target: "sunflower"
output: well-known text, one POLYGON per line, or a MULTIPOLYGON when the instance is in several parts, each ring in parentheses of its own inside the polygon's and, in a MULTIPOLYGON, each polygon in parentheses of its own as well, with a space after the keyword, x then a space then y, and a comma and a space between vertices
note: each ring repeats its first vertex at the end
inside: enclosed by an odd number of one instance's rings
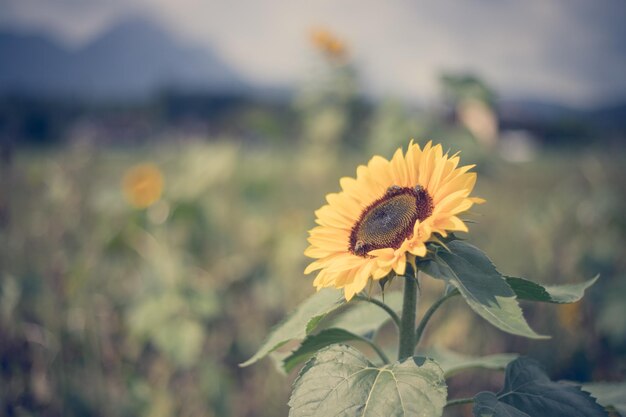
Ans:
POLYGON ((365 288, 370 278, 378 280, 388 275, 392 270, 398 275, 404 275, 407 261, 411 262, 416 257, 424 257, 427 252, 426 243, 455 231, 467 232, 468 228, 458 215, 484 200, 470 196, 476 181, 476 173, 470 172, 474 165, 458 167, 460 160, 457 154, 452 155, 444 154, 441 145, 433 146, 431 141, 422 149, 411 141, 405 155, 399 148, 390 161, 375 155, 367 165, 358 166, 356 179, 347 177, 340 178, 341 192, 328 194, 326 198, 328 203, 315 212, 317 226, 309 232, 309 246, 305 251, 305 256, 317 259, 304 270, 306 274, 319 270, 313 284, 318 290, 324 287, 343 288, 347 300, 365 288))
POLYGON ((149 207, 159 200, 162 194, 164 181, 162 173, 157 166, 151 163, 143 163, 132 167, 126 172, 122 181, 122 189, 127 200, 133 207, 141 209, 149 207))
POLYGON ((347 53, 347 48, 344 42, 334 34, 328 30, 323 28, 313 29, 311 33, 311 40, 314 46, 330 58, 335 59, 343 58, 347 53))

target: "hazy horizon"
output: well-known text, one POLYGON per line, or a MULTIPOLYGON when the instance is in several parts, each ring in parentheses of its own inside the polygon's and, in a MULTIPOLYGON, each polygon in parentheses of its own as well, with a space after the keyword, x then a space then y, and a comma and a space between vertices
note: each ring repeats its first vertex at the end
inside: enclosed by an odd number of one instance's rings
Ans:
POLYGON ((504 98, 533 98, 586 107, 623 99, 626 95, 626 80, 621 74, 626 73, 626 30, 621 23, 626 15, 626 4, 607 0, 590 5, 580 1, 545 4, 537 0, 521 5, 509 2, 492 4, 484 0, 474 0, 456 5, 426 1, 418 5, 408 2, 361 5, 351 1, 338 4, 330 2, 282 4, 273 0, 233 4, 217 1, 184 0, 175 6, 166 1, 76 0, 0 0, 0 6, 4 12, 0 19, 0 30, 22 33, 38 33, 74 49, 87 44, 128 19, 145 19, 156 23, 174 38, 187 45, 197 45, 213 52, 251 84, 263 87, 290 87, 303 81, 311 72, 316 58, 307 38, 313 27, 327 27, 346 41, 366 93, 379 97, 392 96, 413 101, 429 100, 436 95, 438 75, 443 71, 470 72, 485 78, 504 98))

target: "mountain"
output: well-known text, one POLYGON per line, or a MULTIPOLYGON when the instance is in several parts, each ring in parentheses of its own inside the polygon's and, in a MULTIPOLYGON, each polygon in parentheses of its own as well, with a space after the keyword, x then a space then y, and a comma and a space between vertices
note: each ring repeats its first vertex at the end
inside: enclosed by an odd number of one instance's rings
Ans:
POLYGON ((555 125, 573 127, 584 127, 588 129, 612 132, 615 131, 626 132, 626 101, 620 101, 609 103, 592 108, 581 109, 553 102, 534 99, 535 100, 500 100, 496 106, 501 126, 538 126, 555 125))
POLYGON ((161 88, 165 88, 216 93, 237 93, 249 89, 241 77, 212 50, 182 43, 153 22, 143 19, 130 19, 117 25, 80 49, 71 51, 43 36, 0 33, 0 94, 17 93, 41 96, 92 98, 141 98, 149 95, 161 88))

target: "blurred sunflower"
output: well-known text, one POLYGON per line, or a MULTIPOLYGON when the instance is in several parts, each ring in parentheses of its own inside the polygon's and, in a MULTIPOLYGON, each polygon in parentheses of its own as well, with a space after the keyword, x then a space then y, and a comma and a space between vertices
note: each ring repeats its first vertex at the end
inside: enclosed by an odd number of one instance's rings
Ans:
POLYGON ((147 208, 159 200, 163 190, 163 175, 157 166, 151 163, 145 163, 131 167, 125 174, 122 183, 122 188, 125 196, 130 205, 136 208, 147 208))
POLYGON ((582 302, 577 302, 575 303, 558 305, 560 306, 557 310, 557 317, 562 326, 567 329, 570 333, 574 333, 578 329, 582 323, 583 315, 581 310, 582 302))
POLYGON ((334 34, 326 29, 318 28, 311 31, 311 40, 314 46, 330 58, 344 58, 347 54, 347 49, 345 43, 334 34))
POLYGON ((325 287, 343 288, 347 301, 366 287, 370 277, 377 281, 393 270, 398 275, 404 274, 408 257, 424 257, 427 251, 426 243, 437 235, 444 237, 451 231, 468 231, 467 225, 457 216, 476 203, 483 203, 483 199, 470 196, 476 181, 476 173, 468 172, 474 165, 458 167, 460 160, 457 154, 451 156, 444 154, 441 145, 433 146, 431 141, 422 149, 411 141, 405 155, 399 148, 390 161, 375 155, 367 165, 358 166, 356 179, 347 177, 341 178, 340 183, 343 191, 326 195, 327 204, 315 212, 318 226, 310 230, 309 245, 304 254, 317 259, 306 268, 305 273, 320 270, 314 282, 317 289, 325 287))

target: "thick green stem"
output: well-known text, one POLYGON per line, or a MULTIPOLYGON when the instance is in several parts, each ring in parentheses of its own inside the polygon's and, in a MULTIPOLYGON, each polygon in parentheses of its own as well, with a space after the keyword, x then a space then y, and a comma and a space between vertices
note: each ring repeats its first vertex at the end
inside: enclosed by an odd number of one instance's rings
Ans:
POLYGON ((397 327, 400 328, 400 318, 393 309, 383 302, 379 300, 369 297, 365 295, 360 294, 355 296, 355 298, 360 300, 369 302, 381 308, 387 312, 397 327))
POLYGON ((459 398, 461 399, 456 399, 448 401, 445 406, 446 407, 461 405, 472 403, 474 402, 474 398, 459 398))
POLYGON ((416 330, 415 339, 415 343, 414 348, 417 349, 421 338, 426 327, 429 321, 432 316, 441 305, 447 300, 459 294, 459 290, 455 289, 443 296, 439 299, 427 310, 419 324, 416 330))
POLYGON ((417 301, 418 289, 418 284, 415 272, 411 264, 407 263, 405 278, 405 282, 403 298, 403 305, 400 326, 400 336, 398 358, 401 361, 413 355, 415 347, 415 325, 417 301))

